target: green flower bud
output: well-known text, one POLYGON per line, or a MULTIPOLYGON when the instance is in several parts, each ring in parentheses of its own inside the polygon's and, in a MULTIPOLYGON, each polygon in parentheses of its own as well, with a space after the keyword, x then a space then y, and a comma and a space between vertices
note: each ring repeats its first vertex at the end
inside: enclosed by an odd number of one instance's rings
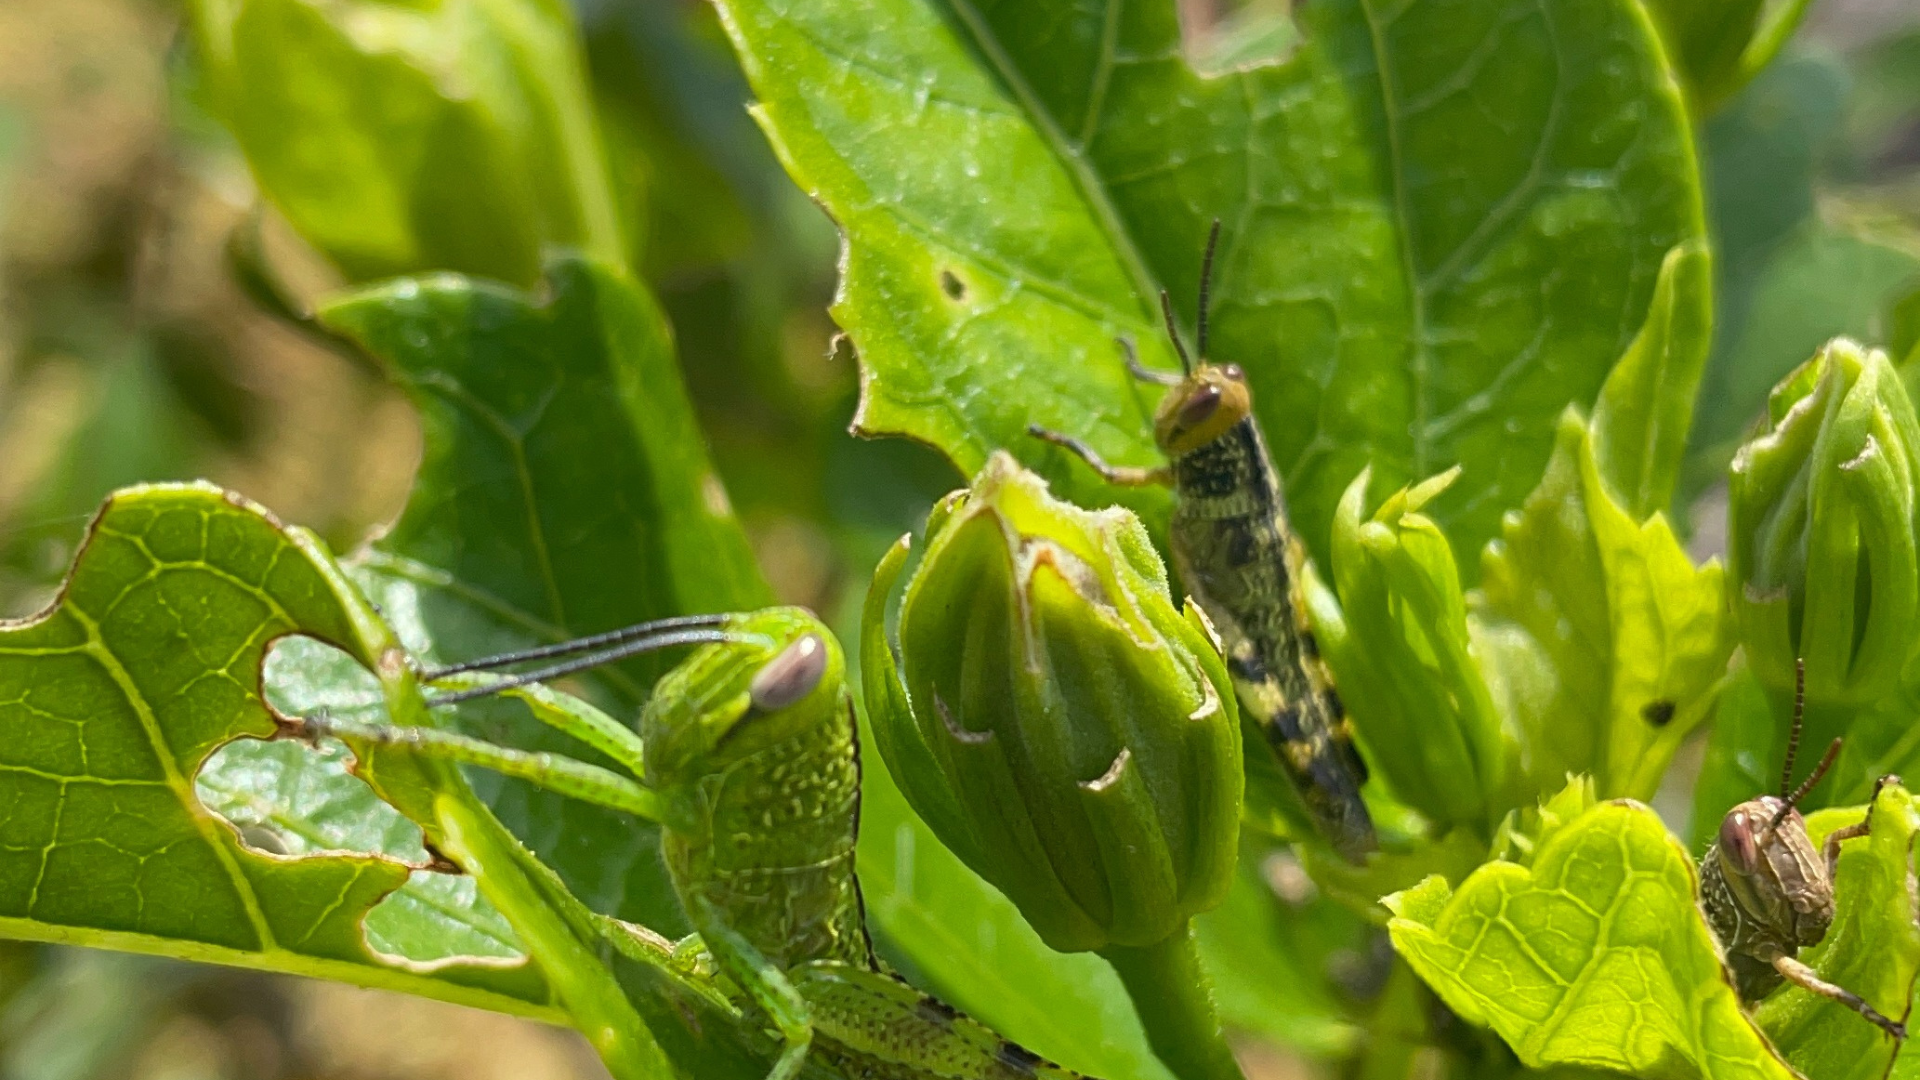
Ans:
POLYGON ((1368 759, 1379 767, 1398 796, 1437 824, 1486 826, 1504 787, 1508 747, 1468 629, 1465 603, 1451 546, 1438 525, 1419 511, 1457 478, 1457 468, 1391 495, 1369 518, 1364 511, 1371 469, 1363 470, 1342 496, 1334 524, 1332 565, 1347 632, 1320 642, 1351 716, 1367 736, 1368 759))
POLYGON ((907 554, 904 538, 881 564, 868 599, 862 640, 866 697, 881 754, 908 799, 949 848, 1014 901, 1047 944, 1063 952, 1142 947, 1162 942, 1223 899, 1233 874, 1243 780, 1236 705, 1217 641, 1196 608, 1178 609, 1169 595, 1166 572, 1136 517, 1119 507, 1091 513, 1050 498, 1044 482, 1003 453, 995 454, 969 490, 952 493, 937 507, 928 525, 927 553, 906 589, 899 616, 900 668, 886 642, 883 613, 907 554))
POLYGON ((1763 685, 1780 694, 1794 687, 1796 658, 1804 658, 1810 705, 1859 707, 1890 691, 1911 652, 1920 620, 1920 573, 1916 572, 1915 485, 1920 426, 1901 380, 1883 353, 1837 338, 1773 389, 1765 428, 1738 451, 1730 473, 1730 565, 1737 587, 1732 603, 1749 661, 1763 685))

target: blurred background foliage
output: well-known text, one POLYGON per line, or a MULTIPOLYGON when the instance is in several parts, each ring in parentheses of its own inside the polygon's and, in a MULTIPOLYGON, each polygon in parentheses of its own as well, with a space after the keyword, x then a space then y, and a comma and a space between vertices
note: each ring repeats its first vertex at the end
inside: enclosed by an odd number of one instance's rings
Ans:
MULTIPOLYGON (((0 616, 35 612, 51 598, 85 520, 108 490, 137 481, 208 477, 320 532, 338 551, 352 548, 398 511, 419 453, 417 423, 401 395, 355 359, 263 312, 232 272, 235 245, 263 244, 309 295, 337 283, 336 271, 302 251, 285 223, 260 215, 239 147, 208 115, 208 88, 173 3, 162 0, 0 0, 0 616)), ((666 306, 711 449, 777 593, 835 619, 883 549, 959 478, 933 452, 901 440, 865 444, 844 435, 858 393, 855 367, 826 316, 838 249, 832 225, 786 178, 742 106, 748 95, 709 7, 695 0, 576 0, 628 253, 666 306)), ((1715 344, 1699 403, 1682 489, 1697 555, 1722 547, 1725 464, 1774 382, 1836 333, 1887 346, 1912 376, 1920 350, 1920 7, 1907 0, 1821 0, 1783 56, 1700 125, 1718 277, 1715 344)), ((133 957, 0 942, 0 1079, 338 1077, 590 1077, 604 1074, 575 1036, 500 1017, 353 988, 133 957)), ((1276 0, 1182 0, 1191 53, 1206 70, 1287 49, 1293 26, 1276 0)), ((1305 1075, 1303 1063, 1280 1050, 1248 1049, 1266 1077, 1305 1075)), ((1660 800, 1674 827, 1684 829, 1686 767, 1660 800)), ((1301 881, 1297 866, 1272 865, 1264 875, 1283 897, 1301 881)))

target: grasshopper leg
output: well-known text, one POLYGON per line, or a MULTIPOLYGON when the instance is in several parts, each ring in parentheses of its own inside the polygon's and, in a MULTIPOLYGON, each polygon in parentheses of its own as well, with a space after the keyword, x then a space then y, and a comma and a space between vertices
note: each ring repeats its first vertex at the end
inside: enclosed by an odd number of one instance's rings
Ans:
POLYGON ((1125 354, 1125 364, 1128 371, 1135 379, 1157 385, 1171 387, 1180 385, 1183 380, 1182 376, 1176 373, 1155 371, 1144 366, 1139 359, 1132 340, 1123 336, 1115 339, 1125 354))
POLYGON ((813 1036, 813 1023, 807 1002, 778 967, 728 924, 710 902, 700 901, 688 905, 688 916, 719 967, 764 1011, 780 1033, 785 1045, 765 1080, 792 1080, 797 1077, 810 1049, 813 1036))
POLYGON ((555 793, 656 821, 663 815, 657 795, 640 784, 609 769, 557 755, 511 749, 453 732, 430 728, 369 725, 333 720, 324 713, 299 720, 297 734, 303 737, 333 736, 351 744, 362 743, 417 756, 475 766, 527 781, 555 793))
POLYGON ((1904 1040, 1906 1036, 1905 1024, 1888 1019, 1857 995, 1822 979, 1807 965, 1794 958, 1782 955, 1773 960, 1773 966, 1786 980, 1802 988, 1845 1005, 1898 1040, 1904 1040))
POLYGON ((1823 845, 1823 853, 1829 880, 1833 879, 1836 873, 1841 844, 1846 840, 1870 834, 1873 810, 1873 806, 1883 788, 1890 783, 1900 783, 1900 777, 1890 774, 1881 777, 1877 780, 1869 797, 1867 814, 1860 823, 1834 830, 1826 839, 1823 845))
POLYGON ((1155 467, 1119 466, 1110 464, 1087 444, 1078 438, 1035 425, 1030 425, 1028 431, 1030 435, 1061 447, 1081 458, 1109 483, 1118 486, 1142 486, 1165 485, 1171 483, 1171 470, 1164 466, 1155 467))
POLYGON ((787 973, 795 986, 817 1008, 821 1033, 836 1044, 898 1069, 883 1075, 964 1077, 968 1080, 1087 1080, 1079 1074, 1061 1068, 892 976, 834 961, 818 961, 797 965, 787 973))

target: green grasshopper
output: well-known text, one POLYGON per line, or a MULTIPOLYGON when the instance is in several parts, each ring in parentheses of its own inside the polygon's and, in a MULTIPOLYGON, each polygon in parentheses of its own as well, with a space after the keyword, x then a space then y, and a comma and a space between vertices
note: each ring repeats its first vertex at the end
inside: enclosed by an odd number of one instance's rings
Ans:
POLYGON ((594 709, 543 718, 619 763, 625 773, 562 756, 524 752, 439 729, 364 726, 313 716, 301 721, 306 736, 345 736, 386 748, 487 768, 565 795, 659 822, 667 864, 695 934, 674 950, 675 968, 717 968, 731 1001, 778 1032, 783 1046, 767 1080, 792 1080, 810 1058, 859 1080, 1081 1080, 891 975, 873 953, 854 867, 861 777, 857 732, 841 649, 825 626, 801 608, 777 608, 748 614, 697 616, 658 621, 587 638, 421 672, 424 682, 462 686, 429 699, 436 707, 497 693, 647 652, 679 645, 703 646, 660 680, 639 717, 638 734, 594 709), (560 660, 536 670, 478 681, 474 675, 536 660, 560 660))
POLYGON ((1356 863, 1377 846, 1373 824, 1359 791, 1367 776, 1339 698, 1308 623, 1304 593, 1307 553, 1287 521, 1279 472, 1273 467, 1242 370, 1236 364, 1214 364, 1207 355, 1207 322, 1210 276, 1220 228, 1216 219, 1208 239, 1200 278, 1195 365, 1180 338, 1167 292, 1159 294, 1164 320, 1183 369, 1179 375, 1144 368, 1128 339, 1119 339, 1129 372, 1138 379, 1170 388, 1155 412, 1154 439, 1169 463, 1155 467, 1115 467, 1078 438, 1032 425, 1028 433, 1071 451, 1116 486, 1171 485, 1176 493, 1169 544, 1181 582, 1221 635, 1242 712, 1256 724, 1324 835, 1342 856, 1356 863))
POLYGON ((1831 832, 1817 854, 1796 804, 1825 776, 1841 748, 1841 739, 1835 739, 1807 779, 1797 788, 1790 787, 1804 713, 1804 661, 1798 666, 1793 718, 1778 796, 1762 796, 1739 804, 1727 813, 1701 864, 1701 897, 1710 924, 1725 949, 1738 992, 1744 1001, 1757 1001, 1785 981, 1844 1004, 1901 1041, 1906 1037, 1905 1025, 1885 1017, 1854 993, 1826 981, 1796 957, 1799 950, 1822 941, 1834 917, 1834 878, 1842 842, 1871 833, 1872 805, 1882 787, 1899 779, 1884 775, 1875 784, 1865 820, 1831 832))

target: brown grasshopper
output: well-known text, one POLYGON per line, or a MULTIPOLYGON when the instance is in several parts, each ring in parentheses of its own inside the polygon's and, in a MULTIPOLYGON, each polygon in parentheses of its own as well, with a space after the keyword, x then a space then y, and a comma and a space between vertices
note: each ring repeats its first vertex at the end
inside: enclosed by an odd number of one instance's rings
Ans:
POLYGON ((1842 841, 1870 834, 1873 802, 1883 786, 1899 778, 1885 775, 1875 783, 1866 819, 1828 834, 1822 852, 1816 853, 1797 803, 1823 778, 1838 754, 1842 741, 1836 737, 1806 781, 1790 789, 1804 713, 1804 664, 1797 666, 1795 704, 1778 797, 1766 795, 1741 803, 1728 812, 1701 863, 1702 901, 1709 923, 1724 948, 1738 993, 1744 1001, 1755 1002, 1785 981, 1844 1004, 1901 1041, 1907 1036, 1904 1024, 1885 1017, 1856 994, 1824 980, 1796 957, 1799 950, 1822 941, 1834 917, 1833 883, 1842 841))
MULTIPOLYGON (((1375 829, 1359 790, 1367 777, 1341 703, 1308 622, 1303 591, 1308 552, 1289 526, 1279 473, 1271 461, 1244 374, 1236 364, 1217 364, 1208 357, 1208 295, 1220 224, 1215 220, 1207 242, 1200 279, 1195 360, 1184 348, 1167 292, 1160 293, 1163 318, 1183 371, 1178 373, 1149 370, 1140 363, 1128 339, 1118 340, 1133 377, 1168 388, 1155 414, 1154 440, 1168 461, 1155 467, 1111 465, 1081 439, 1034 425, 1028 433, 1073 452, 1113 485, 1171 485, 1176 495, 1168 543, 1182 584, 1221 635, 1243 717, 1259 728, 1262 751, 1250 740, 1247 753, 1268 753, 1292 782, 1325 838, 1345 859, 1360 864, 1377 845, 1375 829)), ((1270 771, 1249 769, 1249 784, 1264 780, 1270 771)))

